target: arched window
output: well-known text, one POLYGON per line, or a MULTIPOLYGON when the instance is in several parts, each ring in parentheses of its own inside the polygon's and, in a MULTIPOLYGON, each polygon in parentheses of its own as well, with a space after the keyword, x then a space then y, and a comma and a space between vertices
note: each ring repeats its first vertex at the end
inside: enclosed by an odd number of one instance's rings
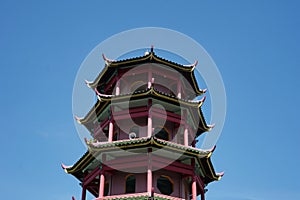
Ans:
POLYGON ((174 184, 171 178, 167 176, 163 175, 161 175, 157 180, 157 187, 161 193, 161 194, 170 195, 172 193, 173 193, 174 188, 174 184))
POLYGON ((154 129, 155 137, 160 139, 168 141, 169 139, 169 134, 164 127, 158 127, 154 129))
POLYGON ((125 193, 135 193, 136 181, 136 179, 134 175, 128 175, 127 177, 126 175, 125 184, 125 193))

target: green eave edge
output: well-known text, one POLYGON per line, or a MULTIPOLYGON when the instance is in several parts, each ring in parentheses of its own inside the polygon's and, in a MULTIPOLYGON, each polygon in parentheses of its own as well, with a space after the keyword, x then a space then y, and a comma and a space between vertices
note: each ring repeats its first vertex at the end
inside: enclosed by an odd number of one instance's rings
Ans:
POLYGON ((92 153, 103 151, 103 152, 121 148, 130 148, 132 145, 140 147, 152 146, 153 147, 159 147, 163 146, 164 148, 177 151, 189 155, 196 157, 198 159, 201 166, 205 172, 205 174, 213 180, 220 180, 224 173, 215 173, 215 171, 210 158, 215 148, 208 150, 203 150, 192 147, 186 147, 186 146, 167 141, 162 140, 152 136, 153 137, 147 137, 128 140, 115 141, 110 143, 107 142, 103 143, 96 147, 88 143, 89 149, 73 166, 66 166, 62 164, 62 168, 64 169, 66 173, 74 175, 77 172, 81 170, 85 167, 92 161, 95 159, 92 153))

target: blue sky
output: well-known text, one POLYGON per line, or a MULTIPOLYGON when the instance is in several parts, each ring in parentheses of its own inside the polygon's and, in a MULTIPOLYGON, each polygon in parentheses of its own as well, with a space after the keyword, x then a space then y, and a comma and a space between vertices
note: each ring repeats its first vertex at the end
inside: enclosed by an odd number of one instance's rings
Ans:
POLYGON ((0 118, 2 141, 0 147, 1 162, 0 171, 0 189, 1 199, 32 199, 57 200, 70 199, 73 194, 79 199, 81 191, 77 181, 71 175, 66 175, 60 167, 60 163, 73 164, 85 151, 73 125, 72 106, 72 89, 76 74, 82 61, 95 46, 113 34, 133 28, 149 26, 165 27, 179 31, 193 38, 205 48, 215 61, 222 75, 227 94, 227 116, 223 132, 217 144, 217 148, 212 158, 217 171, 225 171, 225 175, 221 181, 210 184, 206 196, 208 200, 231 200, 300 199, 299 164, 300 140, 299 115, 300 33, 300 22, 299 3, 295 1, 236 0, 220 1, 203 0, 193 1, 103 1, 99 0, 81 1, 2 1, 0 3, 0 103, 2 114, 0 118))

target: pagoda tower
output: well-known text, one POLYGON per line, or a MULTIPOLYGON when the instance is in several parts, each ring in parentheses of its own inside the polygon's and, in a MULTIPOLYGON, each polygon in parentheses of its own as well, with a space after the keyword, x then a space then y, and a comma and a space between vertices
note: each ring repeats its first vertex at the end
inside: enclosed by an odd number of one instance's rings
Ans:
POLYGON ((216 173, 210 159, 214 149, 203 150, 195 147, 196 138, 202 134, 211 130, 213 126, 207 125, 200 107, 204 104, 205 96, 200 99, 195 97, 203 96, 206 90, 200 89, 196 81, 194 70, 197 63, 189 65, 183 65, 158 57, 154 52, 152 47, 150 52, 146 52, 144 56, 122 60, 109 60, 103 55, 105 62, 105 67, 93 82, 86 82, 87 86, 91 88, 98 98, 95 104, 84 118, 75 117, 78 122, 84 126, 90 133, 92 139, 85 139, 89 150, 72 166, 61 165, 66 173, 73 175, 79 180, 82 188, 82 195, 81 200, 86 200, 86 192, 89 191, 97 200, 116 199, 189 199, 196 200, 197 196, 201 195, 201 200, 205 199, 206 186, 210 183, 220 179, 224 173, 216 173))

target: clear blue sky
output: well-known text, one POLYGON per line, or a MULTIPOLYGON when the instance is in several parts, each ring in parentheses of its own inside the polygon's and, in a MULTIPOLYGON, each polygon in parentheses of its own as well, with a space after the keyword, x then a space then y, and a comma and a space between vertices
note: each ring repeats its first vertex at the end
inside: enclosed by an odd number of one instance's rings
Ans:
POLYGON ((147 26, 165 27, 185 33, 200 43, 214 59, 222 75, 227 93, 227 117, 224 129, 212 159, 217 171, 226 171, 222 181, 213 183, 208 187, 207 200, 263 200, 300 199, 299 167, 300 163, 299 93, 300 57, 300 4, 296 1, 235 0, 219 1, 206 0, 184 1, 114 1, 93 0, 87 1, 17 1, 1 0, 0 5, 0 73, 1 139, 0 191, 1 199, 61 200, 70 199, 73 194, 79 199, 81 190, 77 180, 60 169, 60 163, 73 164, 86 151, 77 134, 73 123, 72 108, 72 88, 78 68, 85 57, 97 44, 112 35, 128 29, 147 26))

